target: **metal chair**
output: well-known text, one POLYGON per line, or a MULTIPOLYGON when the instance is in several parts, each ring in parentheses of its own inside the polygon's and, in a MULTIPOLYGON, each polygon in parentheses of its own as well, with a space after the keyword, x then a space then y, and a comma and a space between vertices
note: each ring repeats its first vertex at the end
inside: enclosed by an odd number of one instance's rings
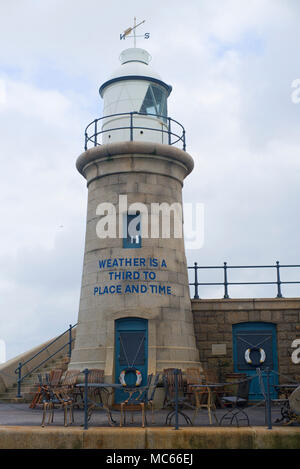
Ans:
POLYGON ((247 406, 248 402, 249 391, 250 381, 247 375, 243 375, 240 380, 233 384, 237 387, 237 391, 234 395, 224 396, 221 399, 224 406, 232 405, 222 417, 220 421, 221 426, 228 419, 231 426, 235 421, 238 427, 241 421, 246 421, 249 427, 249 419, 247 413, 243 409, 247 406))
MULTIPOLYGON (((139 406, 141 408, 142 416, 142 427, 145 427, 146 417, 145 409, 148 401, 148 393, 151 383, 153 375, 149 374, 147 381, 147 385, 140 388, 136 387, 132 388, 128 388, 128 391, 124 386, 124 391, 129 393, 129 397, 124 401, 120 405, 121 412, 120 421, 120 426, 125 425, 126 413, 126 407, 133 412, 135 406, 139 406), (136 397, 136 392, 138 394, 136 397)), ((132 415, 132 423, 133 421, 133 413, 132 415)))
POLYGON ((192 422, 189 416, 183 412, 183 407, 193 408, 191 409, 195 408, 190 404, 186 395, 185 384, 183 378, 182 370, 174 368, 163 369, 163 381, 165 389, 165 395, 164 399, 163 408, 172 407, 166 418, 166 425, 171 425, 173 417, 175 417, 176 413, 176 380, 175 376, 177 373, 177 390, 178 396, 177 405, 178 413, 183 417, 187 424, 192 425, 192 422))

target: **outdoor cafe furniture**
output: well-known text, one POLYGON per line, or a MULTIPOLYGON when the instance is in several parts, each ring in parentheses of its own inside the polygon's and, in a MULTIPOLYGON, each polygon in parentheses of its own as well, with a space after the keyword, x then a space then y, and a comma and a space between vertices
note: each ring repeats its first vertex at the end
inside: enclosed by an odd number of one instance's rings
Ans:
POLYGON ((152 424, 154 424, 154 398, 156 390, 158 386, 160 375, 160 373, 157 373, 154 380, 153 387, 151 384, 150 390, 151 388, 151 393, 148 400, 147 399, 146 408, 150 405, 152 417, 152 424))
MULTIPOLYGON (((38 376, 38 381, 39 379, 37 386, 38 388, 34 395, 34 396, 29 406, 29 408, 33 409, 34 408, 38 405, 42 403, 43 395, 42 389, 41 386, 41 379, 39 378, 40 374, 38 376)), ((55 369, 50 371, 49 380, 50 384, 53 386, 58 386, 62 375, 64 370, 60 369, 55 369)), ((42 384, 46 386, 46 382, 42 384)))
POLYGON ((123 386, 123 391, 129 394, 128 398, 121 402, 120 407, 121 412, 120 421, 120 426, 125 425, 126 407, 132 410, 137 406, 140 407, 142 414, 142 427, 145 427, 145 406, 147 405, 148 397, 148 393, 151 383, 153 374, 148 376, 148 377, 146 386, 133 387, 123 386))
POLYGON ((87 421, 89 421, 91 417, 93 410, 98 407, 106 411, 108 422, 112 426, 116 425, 116 421, 113 419, 112 415, 111 398, 113 393, 115 389, 122 389, 125 387, 121 384, 115 383, 88 383, 81 383, 76 386, 82 390, 84 394, 86 389, 88 391, 88 395, 84 396, 83 401, 86 413, 87 411, 87 421), (99 402, 94 401, 96 389, 100 392, 101 397, 99 402))
POLYGON ((199 368, 190 367, 192 368, 186 368, 186 395, 193 404, 195 399, 195 394, 193 388, 190 386, 197 384, 203 384, 205 380, 205 376, 203 372, 201 372, 199 368))
POLYGON ((217 393, 224 385, 221 383, 208 383, 206 384, 199 384, 191 385, 195 395, 195 408, 193 417, 192 424, 194 424, 196 417, 198 413, 201 409, 207 409, 209 418, 210 425, 212 425, 212 412, 214 416, 217 423, 219 423, 216 413, 216 406, 215 402, 217 393))
MULTIPOLYGON (((104 381, 104 370, 102 369, 90 369, 88 375, 87 382, 90 383, 103 383, 104 381)), ((83 391, 82 387, 78 387, 77 385, 73 393, 77 396, 75 397, 80 396, 79 406, 82 406, 84 401, 83 395, 83 391)), ((90 390, 90 394, 93 394, 93 397, 96 401, 98 397, 98 399, 101 403, 101 392, 100 388, 93 387, 95 388, 91 389, 90 390)))
POLYGON ((245 421, 249 427, 249 419, 247 414, 244 409, 248 403, 250 381, 246 374, 242 375, 241 373, 239 382, 233 384, 236 386, 236 392, 232 395, 226 395, 222 397, 222 401, 225 406, 231 406, 227 411, 222 417, 220 421, 221 426, 225 421, 229 421, 230 425, 231 425, 235 422, 238 427, 241 422, 245 421))
POLYGON ((54 417, 54 410, 58 408, 62 408, 64 412, 64 426, 68 426, 68 423, 71 424, 74 422, 73 409, 73 399, 71 395, 67 393, 66 388, 62 388, 53 386, 50 381, 48 373, 46 376, 46 385, 44 382, 41 375, 39 373, 40 388, 42 395, 43 413, 41 426, 44 427, 47 413, 49 411, 48 424, 53 423, 54 417), (67 419, 69 414, 69 420, 67 419))
POLYGON ((192 422, 189 416, 183 411, 184 407, 195 409, 190 403, 187 395, 186 394, 186 386, 183 377, 182 370, 174 368, 163 369, 163 381, 165 389, 165 395, 163 404, 163 408, 171 408, 170 412, 167 414, 166 421, 166 425, 171 425, 173 417, 176 417, 176 413, 180 414, 183 417, 187 424, 192 425, 192 422))
POLYGON ((274 385, 275 390, 279 393, 279 399, 273 399, 272 402, 281 404, 280 405, 281 418, 276 420, 275 423, 279 423, 283 422, 284 425, 288 425, 293 423, 295 421, 299 420, 299 418, 292 410, 290 406, 290 401, 289 399, 292 394, 299 386, 298 384, 285 383, 287 384, 280 384, 274 385))

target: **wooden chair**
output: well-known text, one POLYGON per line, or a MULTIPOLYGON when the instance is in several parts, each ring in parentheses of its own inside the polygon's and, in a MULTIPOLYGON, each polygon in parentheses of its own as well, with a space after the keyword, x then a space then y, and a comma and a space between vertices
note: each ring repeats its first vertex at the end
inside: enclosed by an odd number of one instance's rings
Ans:
MULTIPOLYGON (((208 369, 204 370, 204 383, 209 384, 219 383, 219 379, 217 371, 212 369, 208 369)), ((214 398, 218 407, 224 408, 224 406, 222 402, 222 397, 226 391, 224 387, 219 387, 215 389, 214 390, 214 398)))
MULTIPOLYGON (((146 418, 145 409, 146 405, 148 401, 148 393, 151 383, 153 375, 149 374, 147 379, 147 383, 146 387, 142 387, 140 390, 137 388, 132 388, 128 390, 129 396, 127 399, 120 404, 121 413, 120 420, 120 426, 125 425, 126 413, 126 408, 133 411, 136 406, 140 407, 142 414, 142 427, 145 427, 146 418), (136 396, 137 392, 139 394, 136 396)), ((126 386, 124 390, 126 393, 126 386)))
POLYGON ((37 388, 37 390, 34 394, 34 396, 29 406, 29 408, 33 409, 38 405, 42 404, 43 398, 44 393, 42 388, 46 385, 46 381, 43 381, 42 375, 40 374, 38 374, 38 383, 36 384, 37 388))
POLYGON ((68 423, 71 424, 74 422, 73 409, 73 402, 72 397, 68 394, 64 388, 60 387, 54 387, 50 382, 50 375, 46 373, 46 386, 43 381, 41 375, 39 375, 40 385, 43 397, 43 411, 42 422, 41 426, 44 427, 45 425, 46 415, 48 411, 49 413, 48 424, 53 423, 54 417, 54 410, 58 408, 62 408, 64 412, 64 426, 68 426, 68 423), (68 419, 68 413, 69 415, 69 422, 68 419))
MULTIPOLYGON (((38 388, 34 395, 34 396, 29 406, 29 408, 34 408, 38 405, 42 403, 43 394, 41 386, 41 381, 45 386, 46 384, 47 383, 43 381, 41 377, 41 373, 38 376, 38 382, 37 384, 38 388)), ((51 385, 56 386, 58 386, 62 375, 63 374, 63 370, 59 369, 53 369, 55 370, 51 370, 49 380, 51 385)))
POLYGON ((157 373, 154 380, 153 384, 154 385, 150 387, 151 391, 151 393, 147 401, 147 406, 150 406, 151 410, 152 418, 152 424, 154 424, 154 398, 155 394, 159 381, 160 373, 157 373))
POLYGON ((60 382, 56 388, 59 388, 61 392, 66 393, 67 395, 72 397, 73 404, 79 407, 78 398, 82 397, 81 396, 81 391, 76 386, 78 379, 79 374, 80 376, 80 370, 67 370, 60 382))
MULTIPOLYGON (((104 370, 102 369, 90 369, 88 375, 88 382, 89 384, 94 383, 103 383, 104 381, 104 370)), ((101 389, 99 388, 93 388, 89 390, 89 392, 90 396, 95 399, 98 397, 100 403, 101 401, 102 403, 101 389)), ((83 393, 83 389, 81 387, 81 393, 83 393)), ((83 400, 83 395, 81 395, 81 396, 83 400)))
MULTIPOLYGON (((171 407, 171 410, 168 414, 166 418, 166 424, 171 426, 172 419, 175 415, 176 397, 176 389, 175 372, 176 368, 163 369, 163 380, 165 388, 165 395, 164 399, 163 408, 167 407, 171 407)), ((183 416, 187 424, 192 424, 192 422, 188 415, 183 412, 183 408, 186 407, 193 408, 189 403, 186 394, 185 385, 183 377, 182 370, 178 368, 177 379, 178 403, 178 413, 183 416)))
POLYGON ((194 388, 190 386, 198 384, 203 384, 204 380, 204 375, 199 368, 187 368, 186 371, 186 387, 187 385, 186 391, 186 395, 188 396, 191 403, 195 403, 193 398, 195 397, 194 388))
POLYGON ((49 381, 52 386, 58 386, 60 383, 61 378, 63 374, 63 370, 61 369, 55 369, 50 371, 49 381))

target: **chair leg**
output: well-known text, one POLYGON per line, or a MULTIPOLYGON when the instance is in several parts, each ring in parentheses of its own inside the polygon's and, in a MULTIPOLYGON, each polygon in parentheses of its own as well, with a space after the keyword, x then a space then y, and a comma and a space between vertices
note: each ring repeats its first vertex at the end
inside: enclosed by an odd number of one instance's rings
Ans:
POLYGON ((44 427, 45 425, 46 412, 47 412, 48 403, 45 403, 44 401, 43 406, 43 411, 42 422, 41 426, 44 427))
POLYGON ((152 420, 152 426, 154 423, 154 406, 153 402, 151 402, 151 406, 152 420))
POLYGON ((49 415, 48 424, 53 423, 54 419, 54 405, 53 403, 49 403, 49 415))
POLYGON ((67 404, 64 404, 64 426, 67 427, 68 425, 67 417, 68 415, 67 416, 68 412, 68 409, 67 404))
POLYGON ((120 426, 124 425, 123 424, 123 416, 124 408, 123 410, 124 405, 122 402, 120 405, 121 412, 120 417, 120 426))
POLYGON ((194 425, 196 417, 198 413, 199 409, 197 408, 196 408, 193 415, 192 421, 192 425, 194 425))
POLYGON ((144 429, 145 425, 145 407, 144 403, 141 403, 142 411, 142 426, 144 429))

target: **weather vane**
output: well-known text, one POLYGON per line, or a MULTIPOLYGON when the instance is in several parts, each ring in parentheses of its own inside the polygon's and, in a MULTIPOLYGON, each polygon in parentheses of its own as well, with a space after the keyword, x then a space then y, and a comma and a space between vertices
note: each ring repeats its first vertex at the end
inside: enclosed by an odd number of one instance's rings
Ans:
POLYGON ((134 17, 134 23, 133 27, 130 27, 125 30, 121 35, 120 33, 120 40, 124 39, 124 41, 126 37, 133 37, 134 41, 134 49, 136 46, 136 38, 138 37, 142 37, 145 39, 149 39, 150 35, 150 33, 145 33, 142 35, 136 35, 136 28, 146 22, 144 21, 146 20, 141 21, 140 23, 136 24, 136 17, 134 17), (133 36, 129 34, 133 32, 133 36))

